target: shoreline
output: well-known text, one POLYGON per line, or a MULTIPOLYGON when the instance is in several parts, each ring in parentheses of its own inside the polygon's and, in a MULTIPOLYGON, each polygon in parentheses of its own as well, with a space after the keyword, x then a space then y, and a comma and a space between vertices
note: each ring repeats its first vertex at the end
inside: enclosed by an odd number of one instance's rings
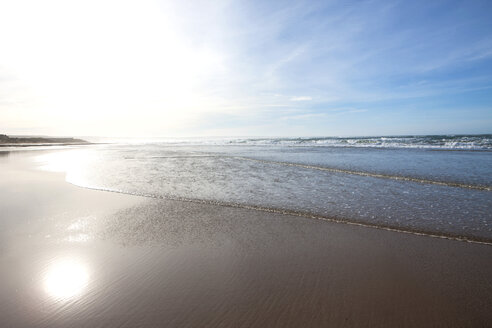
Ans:
POLYGON ((375 229, 405 234, 457 241, 467 243, 486 245, 492 246, 492 239, 444 233, 440 234, 436 234, 430 231, 420 230, 408 228, 404 229, 397 226, 392 226, 373 224, 369 222, 359 221, 351 219, 323 216, 314 213, 290 210, 271 207, 267 207, 237 203, 232 203, 200 199, 172 197, 160 196, 161 195, 131 193, 107 188, 103 188, 83 186, 68 182, 77 187, 92 190, 153 199, 159 200, 176 201, 186 203, 191 203, 249 210, 297 217, 305 219, 323 221, 327 222, 357 226, 371 229, 375 229))
POLYGON ((303 220, 296 216, 240 208, 143 197, 87 189, 66 183, 63 174, 36 170, 26 154, 13 157, 0 157, 0 189, 7 192, 0 197, 0 268, 0 311, 0 324, 7 326, 75 327, 100 326, 130 326, 253 327, 380 326, 384 327, 445 326, 486 326, 492 319, 489 309, 492 302, 492 246, 463 242, 318 220, 303 220), (68 258, 86 266, 87 281, 78 293, 67 297, 55 296, 60 289, 47 290, 45 282, 53 264, 68 258))
POLYGON ((0 147, 37 147, 62 146, 79 146, 90 145, 99 144, 97 143, 84 142, 82 143, 24 143, 0 143, 0 147))

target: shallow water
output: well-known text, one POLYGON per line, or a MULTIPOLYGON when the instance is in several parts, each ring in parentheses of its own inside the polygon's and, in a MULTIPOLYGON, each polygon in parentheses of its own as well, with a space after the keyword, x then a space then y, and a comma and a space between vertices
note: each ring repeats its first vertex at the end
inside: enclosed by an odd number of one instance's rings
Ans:
POLYGON ((267 145, 234 142, 212 143, 209 139, 202 142, 166 142, 101 145, 38 156, 35 160, 49 170, 67 171, 67 181, 81 186, 160 198, 180 199, 221 204, 300 213, 320 217, 438 235, 461 237, 473 240, 492 241, 492 151, 438 151, 426 148, 324 147, 272 143, 267 145))

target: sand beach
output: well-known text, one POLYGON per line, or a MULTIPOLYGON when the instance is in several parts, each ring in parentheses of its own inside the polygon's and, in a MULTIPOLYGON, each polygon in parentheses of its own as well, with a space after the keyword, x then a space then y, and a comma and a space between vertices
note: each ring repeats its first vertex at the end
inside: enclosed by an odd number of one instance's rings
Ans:
POLYGON ((84 189, 65 182, 63 174, 38 171, 23 152, 11 152, 0 157, 0 186, 0 323, 2 327, 319 327, 324 326, 377 327, 486 327, 492 320, 490 309, 492 302, 492 247, 488 245, 428 237, 251 210, 142 197, 84 189))

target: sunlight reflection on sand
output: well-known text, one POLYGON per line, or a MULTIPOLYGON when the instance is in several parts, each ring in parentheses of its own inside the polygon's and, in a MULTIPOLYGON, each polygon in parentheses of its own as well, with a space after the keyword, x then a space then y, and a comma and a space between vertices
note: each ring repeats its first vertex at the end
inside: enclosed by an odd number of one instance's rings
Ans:
POLYGON ((44 277, 44 289, 49 296, 58 300, 66 300, 81 295, 87 287, 89 282, 89 271, 86 265, 77 259, 66 258, 64 259, 60 259, 52 263, 47 270, 44 277))

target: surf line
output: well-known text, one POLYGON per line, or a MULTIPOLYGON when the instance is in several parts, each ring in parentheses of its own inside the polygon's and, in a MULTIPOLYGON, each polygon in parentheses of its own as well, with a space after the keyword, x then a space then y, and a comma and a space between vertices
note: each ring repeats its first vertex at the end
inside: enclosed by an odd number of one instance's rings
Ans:
POLYGON ((75 186, 91 190, 101 191, 155 199, 184 202, 207 205, 243 209, 277 214, 295 216, 304 218, 349 225, 388 231, 413 235, 444 239, 477 244, 492 246, 490 239, 468 237, 451 234, 437 234, 430 232, 415 230, 410 228, 404 229, 396 227, 373 224, 366 222, 362 222, 354 220, 318 215, 312 213, 253 205, 245 204, 224 202, 204 199, 197 199, 167 195, 160 195, 141 193, 134 193, 121 190, 92 186, 86 186, 67 181, 69 183, 75 186))
POLYGON ((370 177, 388 179, 404 181, 415 182, 425 184, 431 184, 444 186, 461 188, 478 190, 485 191, 492 191, 492 187, 451 182, 447 182, 424 179, 408 177, 374 173, 357 171, 340 169, 317 166, 313 165, 293 163, 276 161, 257 159, 239 156, 231 156, 231 158, 242 160, 252 161, 262 163, 268 164, 272 164, 316 170, 336 173, 340 173, 356 175, 370 177))

